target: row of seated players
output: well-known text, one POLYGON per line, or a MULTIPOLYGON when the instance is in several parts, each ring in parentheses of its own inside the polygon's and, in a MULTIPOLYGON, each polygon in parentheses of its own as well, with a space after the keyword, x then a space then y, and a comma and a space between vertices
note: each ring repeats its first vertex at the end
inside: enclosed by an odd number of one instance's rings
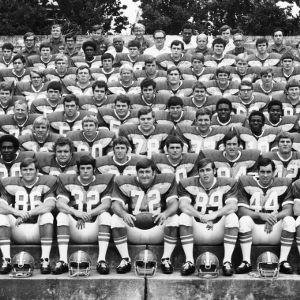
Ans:
POLYGON ((92 95, 91 87, 94 80, 103 80, 107 82, 110 94, 127 93, 139 94, 141 79, 148 78, 154 79, 157 83, 157 90, 181 96, 190 96, 193 83, 200 81, 204 83, 210 95, 235 95, 238 91, 238 85, 244 78, 254 82, 254 90, 268 95, 284 89, 286 82, 290 79, 298 79, 300 67, 295 65, 294 55, 288 52, 279 56, 276 65, 271 67, 267 64, 261 67, 251 67, 245 59, 239 57, 224 60, 218 66, 205 66, 205 57, 201 54, 197 53, 189 58, 188 66, 170 65, 163 70, 159 66, 159 61, 155 58, 151 57, 146 60, 140 68, 126 62, 115 68, 113 56, 109 53, 104 54, 101 58, 102 67, 95 68, 82 64, 77 67, 69 67, 70 63, 68 58, 60 53, 54 60, 54 68, 41 70, 37 64, 34 69, 30 67, 26 68, 26 59, 20 55, 12 57, 13 67, 0 70, 0 81, 6 81, 13 85, 15 95, 25 95, 31 101, 39 95, 45 93, 48 81, 55 80, 60 81, 63 86, 63 93, 74 93, 78 95, 92 95), (233 64, 228 66, 228 60, 233 64))
MULTIPOLYGON (((80 244, 99 243, 99 253, 96 270, 101 274, 108 274, 109 268, 105 258, 111 234, 117 249, 122 259, 116 270, 119 274, 129 272, 131 268, 131 261, 128 250, 128 242, 135 244, 165 244, 161 262, 162 272, 168 274, 173 272, 171 257, 179 236, 186 259, 181 269, 182 276, 192 274, 195 270, 193 251, 193 244, 217 245, 224 243, 223 275, 232 276, 234 272, 231 260, 238 236, 242 250, 243 260, 236 270, 238 274, 251 272, 252 268, 250 258, 252 244, 280 244, 280 272, 291 275, 293 270, 287 259, 295 237, 300 251, 300 219, 300 180, 293 181, 289 178, 275 178, 275 164, 270 158, 260 158, 257 162, 258 176, 241 176, 238 180, 228 177, 216 177, 217 171, 214 162, 207 158, 200 159, 195 163, 196 175, 177 181, 174 174, 168 173, 157 174, 153 161, 144 157, 138 160, 135 165, 136 175, 96 174, 96 160, 88 155, 82 155, 76 162, 77 174, 40 175, 35 158, 24 158, 20 165, 20 177, 9 177, 0 179, 0 248, 2 252, 1 274, 8 274, 11 269, 10 241, 23 245, 35 243, 41 244, 41 274, 51 274, 50 255, 53 238, 53 224, 55 215, 58 248, 60 258, 51 272, 61 274, 68 271, 67 256, 69 241, 80 244), (55 206, 59 213, 53 215, 55 206)), ((8 143, 17 143, 17 139, 9 137, 2 140, 2 151, 9 148, 8 143)))

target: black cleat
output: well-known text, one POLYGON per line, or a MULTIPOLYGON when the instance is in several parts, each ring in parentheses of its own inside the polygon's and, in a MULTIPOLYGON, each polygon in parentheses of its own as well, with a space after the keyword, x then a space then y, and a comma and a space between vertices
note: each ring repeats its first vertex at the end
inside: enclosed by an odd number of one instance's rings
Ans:
POLYGON ((109 268, 107 263, 105 262, 107 261, 102 260, 98 262, 96 268, 97 272, 100 274, 108 274, 109 272, 109 268))
POLYGON ((291 274, 293 273, 293 269, 289 262, 287 261, 282 261, 279 265, 279 272, 282 273, 287 274, 291 274))
POLYGON ((173 269, 174 269, 171 262, 169 258, 163 258, 161 261, 161 269, 164 274, 169 274, 173 273, 173 269))
POLYGON ((194 273, 195 271, 195 267, 194 263, 193 263, 189 261, 188 261, 184 263, 181 268, 181 274, 184 276, 186 276, 194 273))
POLYGON ((117 273, 122 274, 129 272, 130 272, 131 268, 131 263, 129 259, 130 258, 123 258, 120 263, 117 267, 116 269, 117 273))
POLYGON ((236 274, 245 274, 250 272, 251 270, 252 272, 252 265, 246 261, 242 261, 242 262, 236 269, 236 274))
POLYGON ((0 274, 9 274, 12 269, 11 263, 11 259, 9 258, 2 258, 2 263, 0 267, 0 274))
POLYGON ((232 266, 231 262, 227 261, 223 263, 222 271, 224 276, 232 276, 234 272, 234 270, 232 266))
POLYGON ((51 272, 50 263, 48 258, 43 259, 42 257, 41 259, 40 270, 41 274, 50 274, 51 272))
POLYGON ((63 261, 58 261, 55 266, 53 270, 52 271, 53 274, 55 275, 64 274, 62 273, 67 273, 69 269, 68 268, 68 264, 63 261))

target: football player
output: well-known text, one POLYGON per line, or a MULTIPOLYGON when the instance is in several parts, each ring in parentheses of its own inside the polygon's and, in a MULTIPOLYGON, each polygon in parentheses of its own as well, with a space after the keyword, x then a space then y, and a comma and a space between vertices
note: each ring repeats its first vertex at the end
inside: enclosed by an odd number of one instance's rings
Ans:
POLYGON ((231 262, 232 254, 234 250, 238 234, 238 218, 235 213, 237 210, 237 185, 235 180, 230 178, 215 178, 216 170, 214 163, 209 159, 204 158, 198 162, 197 166, 199 177, 193 177, 181 180, 178 187, 179 207, 182 212, 179 217, 181 243, 186 257, 186 261, 181 268, 181 275, 188 275, 194 273, 195 269, 193 254, 193 244, 217 244, 224 243, 223 275, 230 276, 233 274, 233 268, 231 262))
POLYGON ((9 43, 4 43, 2 46, 2 54, 0 57, 0 70, 3 69, 10 68, 10 70, 13 66, 12 60, 13 56, 13 52, 14 48, 13 44, 9 43))
POLYGON ((50 128, 54 133, 58 133, 64 136, 68 131, 81 130, 82 128, 82 121, 83 117, 92 113, 87 111, 81 110, 79 108, 79 100, 77 96, 73 94, 68 94, 63 99, 63 104, 64 110, 62 111, 53 112, 47 115, 50 123, 50 128))
MULTIPOLYGON (((12 93, 13 95, 13 86, 7 82, 0 82, 0 115, 11 114, 13 113, 13 109, 14 103, 16 99, 13 99, 12 93)), ((14 98, 19 97, 17 98, 21 97, 19 96, 14 97, 14 98)))
POLYGON ((90 153, 92 157, 96 158, 98 157, 105 156, 111 151, 112 141, 116 135, 113 132, 109 131, 105 128, 98 128, 98 121, 95 115, 86 115, 82 120, 82 130, 73 131, 67 132, 67 138, 73 141, 75 148, 77 152, 86 151, 90 153))
POLYGON ((34 158, 34 152, 30 151, 19 151, 19 147, 20 145, 18 140, 15 136, 11 135, 2 135, 0 138, 0 178, 15 176, 20 176, 20 163, 27 157, 34 158))
POLYGON ((77 166, 76 163, 79 158, 84 155, 88 155, 88 152, 74 152, 75 149, 73 141, 65 137, 59 137, 55 142, 53 146, 53 153, 41 152, 36 153, 36 156, 38 163, 39 168, 41 173, 46 174, 57 176, 62 173, 72 174, 76 174, 77 170, 77 166))
POLYGON ((117 273, 125 273, 130 271, 131 267, 131 262, 128 251, 127 237, 130 243, 139 244, 154 244, 161 243, 164 239, 164 252, 162 256, 161 267, 163 273, 169 274, 173 272, 173 267, 170 260, 171 255, 175 247, 177 241, 178 227, 178 215, 176 215, 178 207, 177 187, 174 174, 155 174, 155 166, 153 162, 146 158, 142 158, 136 165, 137 176, 116 176, 112 196, 112 207, 114 214, 111 221, 112 234, 116 247, 122 258, 121 262, 117 268, 117 273), (151 217, 151 222, 144 217, 146 211, 151 217), (150 223, 149 230, 144 230, 147 221, 150 223), (138 219, 140 219, 139 226, 135 226, 138 219), (138 217, 141 213, 142 219, 138 217), (128 205, 128 209, 124 208, 128 205))
POLYGON ((216 115, 212 116, 211 125, 213 127, 219 127, 223 126, 230 127, 240 126, 244 126, 246 122, 246 116, 241 115, 237 114, 233 114, 233 109, 232 104, 230 100, 226 98, 220 98, 217 103, 216 106, 216 115))
POLYGON ((196 115, 195 124, 192 126, 187 126, 183 124, 179 124, 176 128, 176 133, 184 143, 186 148, 188 148, 190 152, 194 153, 198 153, 202 150, 207 149, 218 149, 219 143, 223 138, 226 132, 231 129, 224 126, 216 128, 211 126, 211 122, 212 114, 211 110, 206 107, 204 107, 197 110, 196 115))
POLYGON ((13 113, 8 115, 1 116, 0 121, 0 130, 5 133, 14 135, 14 136, 18 137, 23 134, 30 133, 32 129, 32 125, 34 121, 39 115, 37 114, 29 114, 29 110, 27 102, 24 98, 20 99, 17 99, 14 104, 13 113))
POLYGON ((101 57, 102 66, 97 68, 93 68, 92 67, 91 72, 93 79, 98 81, 101 80, 107 82, 110 80, 118 80, 119 69, 113 67, 114 56, 110 53, 104 53, 101 57))
POLYGON ((182 141, 178 137, 174 136, 169 136, 166 140, 165 144, 166 146, 167 153, 153 154, 151 158, 155 165, 158 173, 168 173, 175 174, 176 180, 178 183, 182 179, 196 175, 197 169, 196 171, 195 164, 199 154, 191 153, 183 153, 183 148, 184 146, 182 141))
POLYGON ((111 205, 111 195, 113 184, 113 175, 109 174, 99 174, 95 175, 95 159, 89 156, 82 156, 77 163, 78 173, 73 175, 61 174, 59 177, 59 186, 57 192, 57 200, 56 205, 59 211, 57 218, 57 238, 59 253, 59 260, 56 264, 52 274, 61 274, 68 271, 67 258, 69 240, 82 244, 93 243, 98 241, 99 251, 96 270, 101 274, 109 274, 109 268, 105 258, 109 242, 110 236, 111 215, 108 212, 111 205))
POLYGON ((222 143, 224 147, 224 150, 203 150, 199 155, 199 159, 203 158, 207 158, 214 162, 216 170, 216 176, 218 177, 233 178, 238 179, 240 176, 245 175, 252 173, 256 174, 256 163, 260 156, 260 150, 241 150, 241 140, 235 130, 231 131, 227 132, 222 140, 222 143))
POLYGON ((24 134, 19 137, 20 148, 26 151, 41 152, 52 152, 54 143, 58 139, 59 135, 51 132, 50 129, 50 123, 47 118, 43 116, 39 116, 34 120, 33 124, 32 133, 24 134))
POLYGON ((139 81, 141 81, 146 78, 151 79, 153 79, 161 77, 166 77, 166 71, 158 69, 158 66, 154 57, 150 57, 145 60, 145 65, 143 69, 141 70, 135 70, 134 73, 135 78, 139 81))
POLYGON ((294 238, 295 230, 295 221, 292 216, 294 203, 291 185, 292 180, 289 178, 275 178, 275 172, 276 168, 274 162, 268 158, 263 158, 258 161, 258 177, 254 176, 244 176, 240 177, 238 185, 238 214, 240 218, 239 223, 239 238, 243 257, 242 262, 236 269, 237 274, 247 273, 252 270, 251 259, 250 261, 252 244, 276 244, 280 243, 280 254, 279 263, 280 261, 279 271, 286 274, 292 274, 292 267, 287 260, 294 238))
POLYGON ((268 152, 262 156, 269 158, 274 162, 276 167, 275 176, 281 178, 283 177, 290 178, 294 181, 294 180, 299 179, 300 159, 300 151, 293 151, 293 144, 294 138, 290 133, 286 132, 281 132, 276 136, 277 149, 276 151, 268 152))
POLYGON ((51 213, 55 206, 55 193, 57 186, 57 179, 52 176, 44 175, 42 176, 38 175, 38 169, 36 160, 32 158, 25 158, 21 163, 20 167, 21 173, 21 177, 10 177, 2 179, 1 184, 1 196, 0 207, 1 211, 0 220, 0 232, 1 240, 0 247, 3 255, 2 264, 0 268, 0 274, 8 274, 12 267, 10 260, 10 246, 11 240, 20 244, 37 244, 41 243, 42 252, 40 269, 42 274, 50 274, 50 264, 49 257, 51 249, 53 234, 53 216, 51 213))
POLYGON ((164 143, 166 139, 169 135, 173 133, 173 125, 167 124, 164 125, 160 124, 155 124, 155 115, 150 107, 143 107, 138 112, 138 116, 139 124, 127 124, 120 126, 119 136, 123 136, 127 138, 131 144, 132 152, 139 155, 148 155, 149 158, 154 153, 158 153, 163 151, 164 143))
POLYGON ((114 139, 112 145, 113 151, 113 155, 108 155, 96 158, 96 167, 98 171, 102 174, 108 173, 118 175, 136 175, 136 171, 135 167, 137 162, 141 159, 141 156, 129 153, 131 148, 129 142, 126 137, 121 136, 114 139))
POLYGON ((232 82, 233 81, 235 81, 239 83, 242 81, 254 82, 258 79, 260 70, 260 67, 249 67, 246 58, 240 57, 236 57, 236 61, 235 65, 236 65, 231 71, 232 82))
POLYGON ((35 113, 42 114, 45 116, 50 113, 57 111, 63 111, 62 94, 62 86, 60 82, 56 81, 51 81, 47 86, 47 95, 44 97, 40 97, 33 100, 30 107, 30 113, 35 113))
POLYGON ((42 42, 39 47, 39 54, 28 57, 27 62, 27 66, 30 67, 35 67, 43 70, 47 68, 50 69, 54 69, 55 67, 55 57, 52 53, 52 47, 50 43, 46 42, 42 42))

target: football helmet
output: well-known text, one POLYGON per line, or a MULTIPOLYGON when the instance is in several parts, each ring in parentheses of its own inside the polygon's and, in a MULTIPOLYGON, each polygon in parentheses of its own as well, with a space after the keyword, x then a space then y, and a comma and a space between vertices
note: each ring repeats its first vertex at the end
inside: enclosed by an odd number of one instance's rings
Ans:
POLYGON ((142 277, 152 277, 155 275, 157 268, 157 260, 155 254, 150 250, 147 249, 140 251, 135 260, 134 265, 136 275, 142 277))
POLYGON ((264 278, 266 277, 270 277, 274 278, 278 277, 279 269, 279 260, 277 256, 273 253, 269 251, 266 251, 261 254, 257 259, 257 269, 259 273, 260 277, 264 278))
POLYGON ((198 256, 198 257, 196 261, 196 268, 200 277, 207 278, 217 277, 219 273, 219 261, 217 257, 217 256, 210 252, 205 252, 198 256))
POLYGON ((11 276, 14 277, 29 277, 33 275, 34 265, 34 258, 28 252, 22 251, 15 255, 12 260, 11 265, 12 263, 12 269, 11 276))
POLYGON ((74 252, 69 258, 68 264, 69 268, 69 273, 70 277, 74 277, 81 276, 86 277, 90 275, 91 265, 91 260, 90 256, 84 251, 81 250, 74 252))

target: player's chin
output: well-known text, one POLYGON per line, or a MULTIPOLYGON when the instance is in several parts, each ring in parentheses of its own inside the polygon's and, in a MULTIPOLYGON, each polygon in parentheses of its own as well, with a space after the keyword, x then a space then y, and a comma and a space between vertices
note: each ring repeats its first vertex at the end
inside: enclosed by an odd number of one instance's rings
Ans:
POLYGON ((154 214, 147 212, 141 212, 135 216, 136 218, 136 220, 134 222, 134 226, 140 229, 147 230, 152 228, 157 225, 154 221, 155 221, 155 216, 152 215, 154 214))

